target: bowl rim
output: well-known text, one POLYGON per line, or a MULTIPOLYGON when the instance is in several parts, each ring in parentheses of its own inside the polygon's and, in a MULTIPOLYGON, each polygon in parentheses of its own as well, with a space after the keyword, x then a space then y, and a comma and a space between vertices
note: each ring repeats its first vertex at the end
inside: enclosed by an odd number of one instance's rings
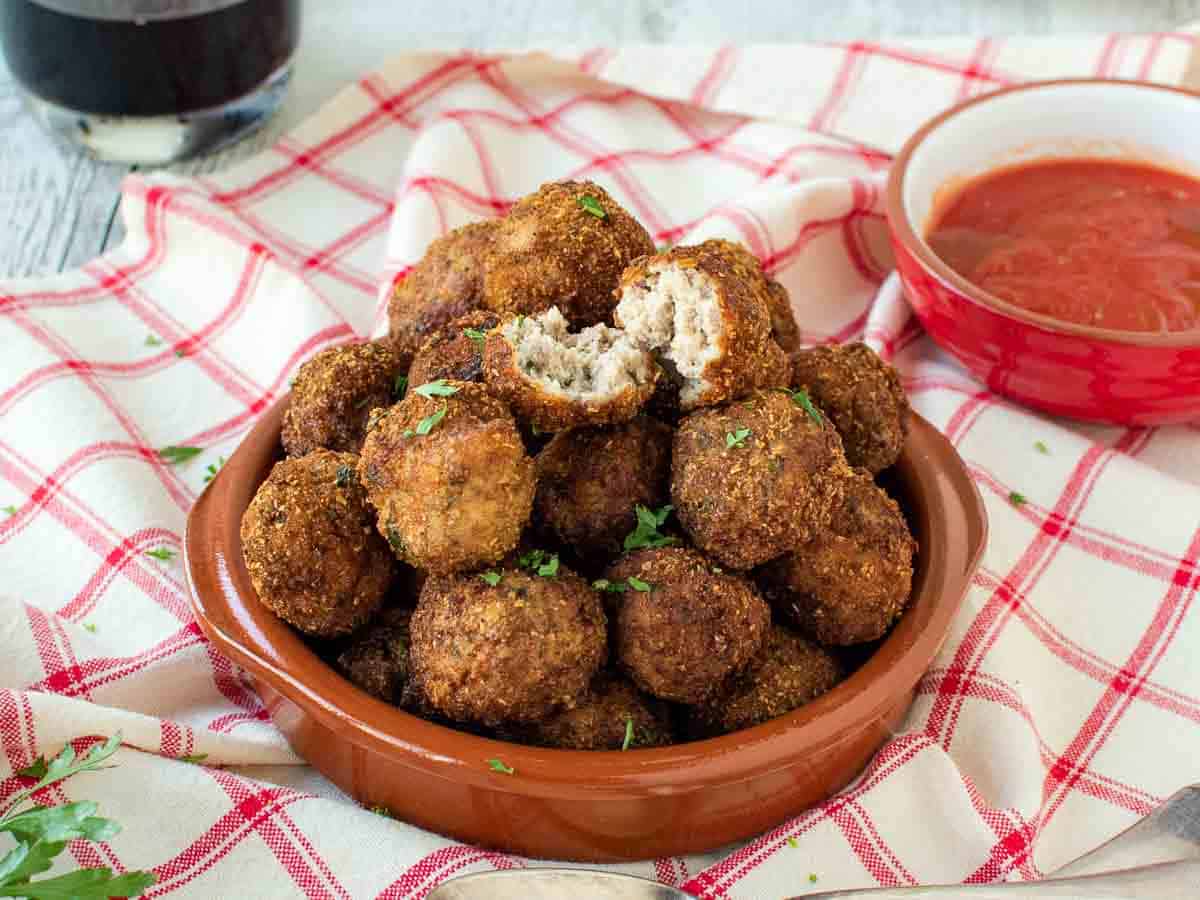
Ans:
POLYGON ((895 239, 922 264, 923 268, 946 288, 991 311, 1050 332, 1082 337, 1096 341, 1145 347, 1200 347, 1200 327, 1174 332, 1137 332, 1103 328, 1059 320, 1047 315, 1026 310, 980 288, 952 269, 934 253, 908 216, 903 199, 903 185, 908 166, 914 154, 927 137, 951 119, 970 108, 1009 95, 1072 85, 1102 87, 1126 87, 1178 94, 1200 102, 1200 91, 1178 86, 1159 84, 1143 80, 1089 77, 1056 79, 1018 84, 985 93, 948 108, 927 121, 909 137, 893 160, 886 185, 886 207, 889 225, 895 239))
POLYGON ((860 728, 896 701, 896 684, 910 691, 929 667, 947 637, 988 541, 987 514, 977 487, 954 448, 936 428, 915 413, 898 468, 907 491, 925 496, 921 518, 943 529, 946 539, 924 546, 913 585, 913 604, 869 659, 845 681, 804 707, 765 723, 715 738, 629 752, 560 750, 511 743, 454 730, 420 718, 373 697, 350 683, 255 598, 241 555, 240 519, 261 478, 249 486, 247 476, 264 475, 278 458, 279 425, 288 400, 286 396, 264 414, 189 512, 184 545, 184 565, 194 615, 217 649, 325 725, 346 735, 352 742, 393 758, 403 754, 414 768, 490 790, 538 796, 594 796, 605 793, 674 794, 700 790, 711 784, 746 781, 795 763, 796 753, 835 745, 849 729, 860 728), (498 775, 487 767, 488 759, 499 759, 516 771, 514 776, 498 775))

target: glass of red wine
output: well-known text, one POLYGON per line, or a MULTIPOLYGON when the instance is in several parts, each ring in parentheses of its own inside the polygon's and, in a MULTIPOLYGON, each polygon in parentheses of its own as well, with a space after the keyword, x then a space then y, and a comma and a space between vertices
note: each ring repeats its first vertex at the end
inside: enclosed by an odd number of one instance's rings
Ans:
POLYGON ((299 35, 301 0, 0 0, 0 38, 10 72, 23 89, 34 113, 45 126, 98 158, 129 163, 163 164, 214 150, 256 129, 277 109, 286 92, 299 35))

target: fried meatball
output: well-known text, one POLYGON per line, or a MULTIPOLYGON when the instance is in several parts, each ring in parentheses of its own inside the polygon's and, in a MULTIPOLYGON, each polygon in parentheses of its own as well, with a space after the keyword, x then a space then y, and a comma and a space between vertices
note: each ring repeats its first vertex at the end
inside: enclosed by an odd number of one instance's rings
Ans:
POLYGON ((863 343, 852 343, 843 345, 821 346, 800 351, 792 356, 792 380, 794 386, 806 389, 814 401, 833 421, 842 438, 847 460, 855 467, 861 466, 875 475, 895 463, 906 439, 911 411, 897 371, 863 343))
POLYGON ((660 371, 649 354, 637 348, 622 331, 603 325, 594 325, 574 334, 567 330, 567 322, 556 307, 538 316, 521 316, 507 321, 488 335, 484 351, 484 368, 487 385, 497 395, 508 401, 519 420, 545 431, 558 431, 577 426, 619 423, 632 419, 650 398, 660 371))
POLYGON ((370 502, 378 512, 378 528, 401 560, 434 573, 444 573, 496 562, 516 545, 529 518, 535 485, 533 461, 526 453, 512 416, 503 402, 490 396, 482 384, 446 381, 410 389, 404 400, 377 416, 365 441, 358 468, 370 502))
POLYGON ((772 336, 778 346, 789 355, 800 349, 800 331, 795 318, 788 291, 781 283, 770 278, 767 283, 772 336))
POLYGON ((606 619, 596 591, 561 563, 554 574, 545 576, 513 566, 484 573, 429 577, 411 622, 411 661, 413 676, 423 696, 434 709, 451 719, 488 725, 538 721, 559 709, 575 707, 586 695, 590 682, 607 657, 606 619), (495 585, 481 577, 485 574, 497 579, 495 585))
POLYGON ((521 736, 525 742, 561 749, 590 750, 629 750, 669 745, 673 740, 668 711, 663 703, 640 693, 631 683, 618 675, 606 672, 598 675, 581 701, 572 709, 564 710, 530 726, 521 736))
POLYGON ((620 665, 640 688, 662 699, 694 704, 704 702, 728 676, 744 667, 760 649, 770 625, 770 609, 749 581, 714 567, 697 552, 680 546, 635 551, 612 565, 604 576, 611 583, 623 583, 628 587, 621 596, 616 629, 616 653, 620 665))
POLYGON ((563 181, 545 184, 538 191, 518 201, 499 224, 484 260, 483 305, 507 315, 540 313, 556 305, 575 329, 601 323, 611 324, 615 299, 613 293, 623 270, 637 257, 654 252, 654 245, 647 231, 600 187, 590 182, 563 181))
POLYGON ((403 607, 388 608, 337 656, 337 667, 354 684, 368 693, 386 702, 398 704, 402 702, 409 679, 409 624, 413 610, 403 607))
POLYGON ((640 348, 656 351, 671 362, 683 381, 679 395, 682 410, 718 404, 761 387, 785 386, 791 369, 784 353, 772 338, 769 289, 756 258, 743 247, 723 240, 711 240, 696 246, 676 247, 663 253, 641 259, 623 273, 615 319, 640 348))
POLYGON ((672 432, 666 425, 644 416, 616 428, 581 428, 557 434, 535 459, 537 479, 533 520, 582 558, 616 555, 620 551, 625 537, 637 526, 635 504, 655 509, 665 503, 669 494, 672 432))
POLYGON ((842 666, 830 652, 781 626, 771 626, 766 644, 747 668, 728 679, 717 693, 704 704, 691 708, 689 716, 689 732, 698 736, 713 736, 752 727, 798 708, 828 691, 844 678, 842 666))
POLYGON ((367 420, 373 408, 390 406, 394 399, 395 381, 400 368, 397 357, 380 341, 329 348, 319 353, 301 366, 293 382, 288 406, 282 422, 281 441, 289 456, 298 457, 320 448, 357 453, 362 445, 367 420))
POLYGON ((698 548, 727 567, 745 570, 790 551, 825 529, 851 470, 844 458, 837 433, 822 416, 819 421, 783 391, 768 391, 720 408, 700 410, 684 419, 674 437, 671 496, 680 522, 698 548))
POLYGON ((875 484, 866 470, 858 470, 846 484, 842 501, 835 509, 828 531, 818 533, 799 549, 763 567, 758 580, 777 613, 823 644, 846 645, 875 640, 883 636, 906 607, 910 595, 916 544, 897 503, 875 484))
POLYGON ((244 560, 259 600, 282 620, 311 635, 329 638, 348 634, 366 623, 380 606, 394 574, 394 560, 386 544, 374 531, 372 514, 355 470, 357 456, 318 449, 303 457, 277 462, 243 514, 240 530, 244 560))
POLYGON ((498 220, 485 220, 457 228, 431 243, 424 256, 395 287, 388 301, 389 338, 401 364, 406 368, 423 342, 450 322, 480 307, 483 283, 483 259, 497 229, 498 220))
POLYGON ((486 334, 500 323, 500 317, 492 312, 480 310, 454 320, 423 343, 414 358, 408 374, 408 384, 414 387, 441 379, 476 382, 483 382, 482 364, 483 346, 486 334))

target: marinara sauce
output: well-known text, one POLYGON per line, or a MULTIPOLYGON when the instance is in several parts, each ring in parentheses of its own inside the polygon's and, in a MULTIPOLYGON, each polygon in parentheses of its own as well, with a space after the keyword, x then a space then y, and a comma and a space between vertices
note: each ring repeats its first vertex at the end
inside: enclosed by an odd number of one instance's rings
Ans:
POLYGON ((1140 163, 1099 160, 1057 160, 1035 162, 990 173, 971 181, 948 197, 935 211, 926 239, 935 253, 955 271, 984 290, 1015 305, 1060 320, 1119 330, 1146 332, 1177 331, 1200 327, 1200 181, 1172 171, 1140 163))

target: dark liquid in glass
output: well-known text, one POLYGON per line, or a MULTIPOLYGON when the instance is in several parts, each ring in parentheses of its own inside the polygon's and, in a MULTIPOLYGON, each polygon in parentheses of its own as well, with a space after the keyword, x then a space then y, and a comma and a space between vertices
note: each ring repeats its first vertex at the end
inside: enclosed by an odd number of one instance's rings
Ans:
MULTIPOLYGON (((191 112, 219 106, 251 93, 289 61, 299 38, 300 0, 248 0, 218 9, 177 18, 151 18, 143 23, 83 17, 56 11, 28 0, 0 0, 0 33, 7 62, 15 78, 33 95, 71 110, 103 116, 155 116, 191 112)), ((186 9, 186 0, 175 5, 186 9)))

